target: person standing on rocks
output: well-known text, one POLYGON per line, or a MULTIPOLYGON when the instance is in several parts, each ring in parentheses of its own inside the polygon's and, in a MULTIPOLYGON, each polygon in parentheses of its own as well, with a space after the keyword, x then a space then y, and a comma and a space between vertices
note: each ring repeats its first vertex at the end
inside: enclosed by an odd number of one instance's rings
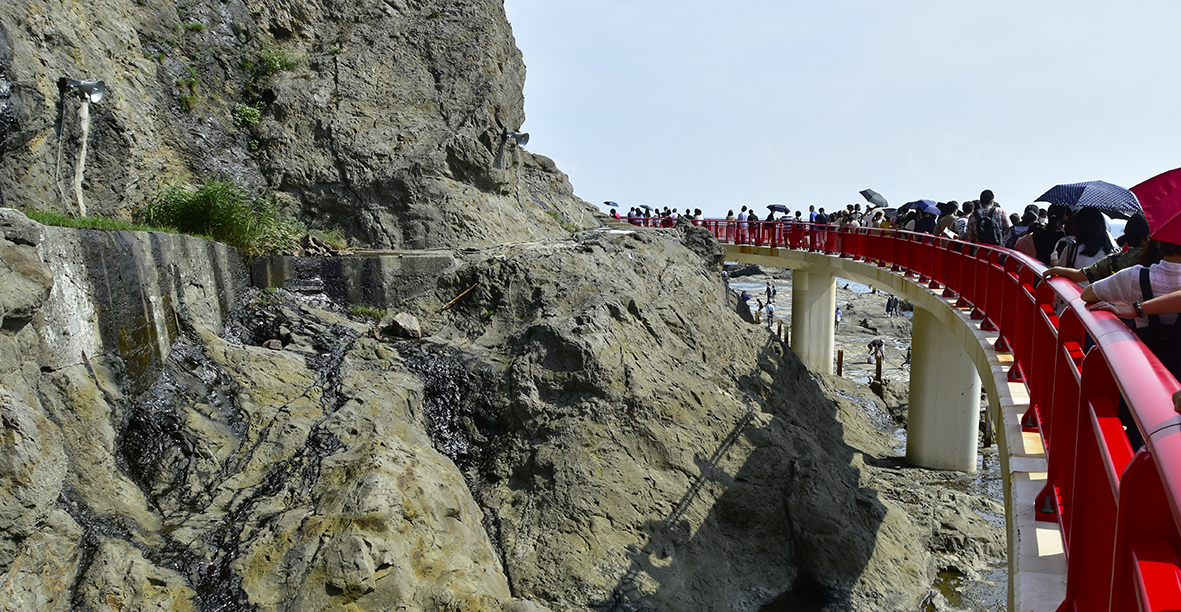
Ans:
POLYGON ((876 338, 868 344, 870 361, 871 363, 876 359, 884 360, 884 341, 880 338, 876 338))
POLYGON ((839 328, 841 321, 843 313, 838 306, 835 313, 835 326, 834 330, 839 332, 839 328))
POLYGON ((765 307, 766 321, 768 328, 772 327, 774 313, 775 309, 774 304, 769 301, 765 307))

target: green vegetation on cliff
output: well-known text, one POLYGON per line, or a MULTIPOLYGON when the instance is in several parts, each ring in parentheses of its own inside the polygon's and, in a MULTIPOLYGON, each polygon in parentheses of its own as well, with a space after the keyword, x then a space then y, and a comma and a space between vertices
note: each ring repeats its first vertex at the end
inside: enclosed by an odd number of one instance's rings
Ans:
POLYGON ((298 220, 280 214, 274 204, 262 198, 254 198, 242 187, 233 183, 220 181, 210 181, 194 189, 176 185, 166 186, 136 212, 136 220, 152 225, 174 227, 181 232, 210 238, 233 246, 248 254, 275 253, 293 249, 308 229, 298 220))

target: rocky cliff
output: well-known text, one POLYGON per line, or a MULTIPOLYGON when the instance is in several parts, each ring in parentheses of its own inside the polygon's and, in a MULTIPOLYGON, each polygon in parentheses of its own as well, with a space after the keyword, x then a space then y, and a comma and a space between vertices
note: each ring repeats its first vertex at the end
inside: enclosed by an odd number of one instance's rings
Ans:
POLYGON ((316 226, 342 227, 354 241, 376 247, 434 248, 566 235, 571 228, 597 226, 593 210, 575 196, 566 178, 550 160, 517 147, 503 136, 524 122, 522 87, 526 70, 498 0, 363 0, 347 2, 111 0, 46 2, 18 0, 0 5, 0 205, 79 213, 73 182, 85 125, 88 131, 81 193, 88 214, 127 215, 167 181, 233 180, 316 226), (59 93, 58 79, 104 80, 108 91, 99 103, 88 104, 88 122, 78 95, 59 93))
POLYGON ((458 252, 456 267, 404 306, 422 320, 427 340, 391 339, 374 322, 350 316, 325 296, 248 289, 245 268, 226 247, 176 235, 44 229, 11 210, 1 214, 0 406, 4 428, 0 446, 0 588, 13 609, 316 610, 756 610, 779 597, 833 609, 914 609, 943 560, 932 549, 958 555, 961 568, 1001 546, 971 505, 905 486, 866 416, 881 406, 814 378, 765 329, 742 322, 727 302, 717 244, 697 230, 597 231, 572 239, 458 252), (443 311, 442 307, 473 284, 477 288, 443 311))

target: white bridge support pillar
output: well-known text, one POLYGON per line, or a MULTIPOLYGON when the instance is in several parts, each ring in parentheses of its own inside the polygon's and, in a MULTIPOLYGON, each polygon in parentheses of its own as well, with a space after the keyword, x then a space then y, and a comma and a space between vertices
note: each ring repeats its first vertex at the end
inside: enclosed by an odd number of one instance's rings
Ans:
POLYGON ((835 276, 831 274, 797 271, 793 271, 792 288, 791 347, 809 371, 832 374, 834 353, 835 276))
POLYGON ((914 312, 906 458, 909 463, 926 468, 974 472, 976 467, 981 382, 974 363, 966 354, 961 343, 936 316, 924 309, 916 308, 914 312))

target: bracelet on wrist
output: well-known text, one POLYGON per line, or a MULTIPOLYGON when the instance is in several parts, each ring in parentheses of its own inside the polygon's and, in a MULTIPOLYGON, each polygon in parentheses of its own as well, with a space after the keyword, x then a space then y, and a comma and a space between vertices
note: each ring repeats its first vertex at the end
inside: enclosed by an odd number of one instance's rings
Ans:
POLYGON ((1146 316, 1142 308, 1141 302, 1137 300, 1132 302, 1132 306, 1134 307, 1137 317, 1142 318, 1146 316))

